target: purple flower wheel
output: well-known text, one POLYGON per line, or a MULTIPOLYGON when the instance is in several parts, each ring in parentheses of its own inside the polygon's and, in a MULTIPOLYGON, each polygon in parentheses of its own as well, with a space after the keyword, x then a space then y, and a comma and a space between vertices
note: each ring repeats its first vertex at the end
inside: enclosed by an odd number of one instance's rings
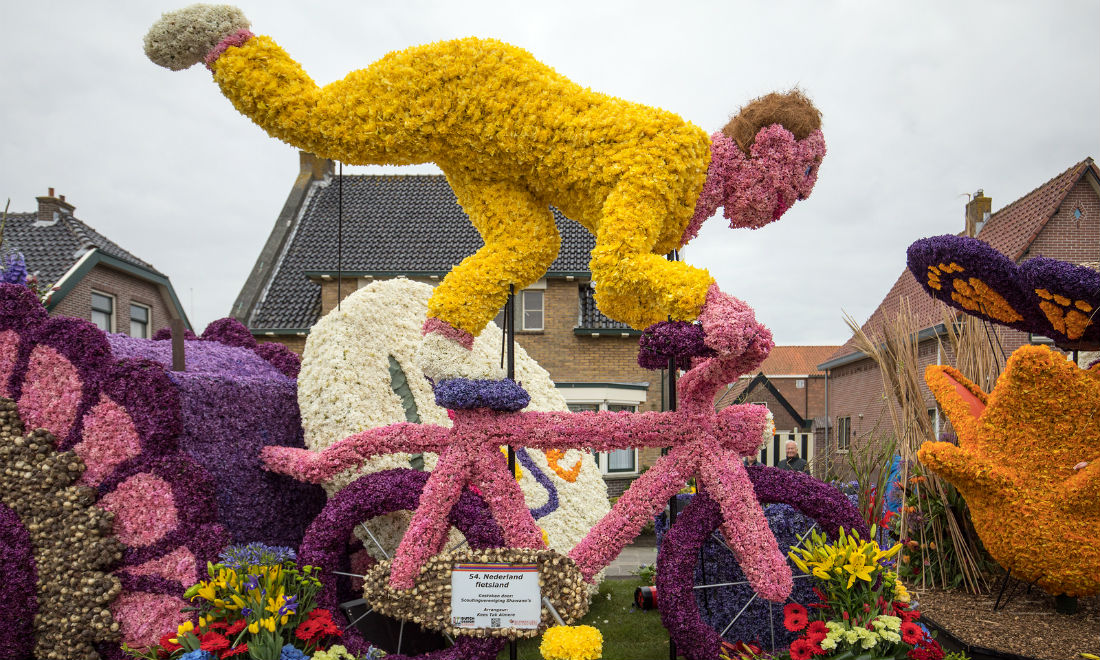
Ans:
POLYGON ((0 600, 8 611, 0 620, 0 660, 16 660, 30 656, 34 645, 33 622, 37 609, 36 587, 37 577, 30 536, 15 512, 0 501, 0 564, 5 567, 6 578, 0 582, 0 600))
MULTIPOLYGON (((299 563, 321 567, 323 587, 317 598, 318 606, 330 609, 336 622, 345 627, 342 643, 353 653, 366 652, 370 644, 350 623, 340 607, 341 603, 361 598, 362 594, 353 589, 350 578, 337 574, 351 572, 351 555, 358 545, 353 534, 357 527, 373 518, 398 511, 414 511, 419 504, 421 492, 429 476, 427 472, 399 469, 373 473, 362 477, 342 489, 332 498, 307 530, 299 552, 299 563)), ((450 523, 462 533, 472 548, 500 547, 504 545, 503 533, 483 501, 467 489, 450 513, 450 523)), ((459 636, 451 647, 411 656, 389 652, 386 657, 391 660, 404 660, 415 657, 421 660, 494 660, 506 641, 500 638, 479 638, 459 636)))
MULTIPOLYGON (((744 614, 750 600, 760 601, 747 585, 736 584, 743 580, 717 570, 722 562, 734 565, 735 574, 740 574, 730 552, 721 539, 719 529, 721 514, 718 504, 703 492, 699 492, 663 538, 657 560, 657 591, 662 620, 679 653, 691 660, 711 660, 718 655, 724 632, 737 631, 730 620, 744 614), (700 607, 711 588, 695 588, 715 584, 726 585, 713 588, 735 614, 731 617, 719 617, 717 623, 711 624, 715 617, 703 615, 700 607), (711 572, 704 585, 696 585, 697 569, 710 566, 711 572)), ((832 539, 841 528, 858 531, 863 538, 869 537, 869 531, 858 509, 837 489, 805 474, 760 466, 746 469, 761 504, 784 504, 806 517, 832 539)), ((792 597, 796 600, 807 598, 808 588, 797 579, 792 597)), ((767 645, 770 640, 758 640, 767 645)))

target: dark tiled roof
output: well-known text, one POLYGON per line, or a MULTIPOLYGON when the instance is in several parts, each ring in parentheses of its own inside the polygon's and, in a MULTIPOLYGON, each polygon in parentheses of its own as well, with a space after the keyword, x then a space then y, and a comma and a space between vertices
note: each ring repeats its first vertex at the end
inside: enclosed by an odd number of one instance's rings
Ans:
MULTIPOLYGON (((461 207, 443 175, 345 175, 343 179, 343 219, 341 268, 347 274, 395 275, 444 274, 484 244, 461 207)), ((320 317, 320 286, 307 279, 306 272, 336 273, 337 269, 340 176, 314 184, 310 199, 279 262, 266 293, 247 321, 252 329, 306 329, 320 317)), ((559 254, 547 275, 587 275, 589 255, 594 245, 594 236, 553 208, 562 243, 559 254)))
POLYGON ((629 325, 611 319, 605 316, 597 309, 592 288, 586 284, 581 284, 580 289, 580 322, 577 330, 610 331, 626 332, 637 334, 629 325))
MULTIPOLYGON (((1086 158, 1027 194, 992 214, 977 236, 1018 263, 1028 248, 1057 210, 1063 199, 1089 169, 1100 179, 1100 170, 1091 158, 1086 158)), ((918 328, 928 328, 943 322, 940 304, 927 294, 909 271, 905 268, 890 291, 862 327, 866 334, 876 333, 890 319, 896 318, 903 300, 907 300, 918 328)), ((831 361, 857 353, 854 335, 824 362, 831 361)))
POLYGON ((55 222, 39 222, 37 213, 9 213, 3 231, 3 242, 2 249, 4 253, 21 252, 24 256, 30 273, 36 273, 43 288, 52 286, 88 251, 94 247, 106 254, 148 270, 156 275, 163 275, 148 263, 136 257, 73 216, 64 214, 55 222))

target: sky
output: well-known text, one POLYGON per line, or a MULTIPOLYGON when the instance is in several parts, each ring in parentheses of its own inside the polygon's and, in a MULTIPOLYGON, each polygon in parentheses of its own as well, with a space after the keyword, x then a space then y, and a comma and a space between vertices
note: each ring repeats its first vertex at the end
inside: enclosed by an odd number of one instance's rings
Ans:
MULTIPOLYGON (((492 37, 523 47, 573 81, 608 94, 670 110, 710 132, 718 130, 743 103, 770 91, 801 87, 821 108, 828 151, 813 195, 763 230, 731 230, 719 215, 684 252, 685 261, 709 269, 723 290, 749 302, 780 344, 842 344, 849 336, 843 314, 864 322, 903 270, 906 246, 920 237, 961 231, 967 195, 982 187, 998 210, 1086 157, 1100 157, 1100 2, 848 2, 651 2, 556 1, 551 3, 410 1, 240 2, 254 33, 271 35, 320 84, 330 83, 394 50, 432 41, 468 36, 492 37)), ((169 276, 195 328, 228 314, 284 203, 299 169, 296 149, 272 138, 232 108, 201 65, 179 73, 157 67, 144 57, 141 38, 160 14, 186 5, 164 0, 137 0, 106 3, 2 0, 0 51, 0 204, 10 197, 12 211, 32 211, 50 186, 74 204, 76 216, 169 276)), ((439 171, 429 165, 406 168, 345 168, 345 172, 425 173, 439 171)))

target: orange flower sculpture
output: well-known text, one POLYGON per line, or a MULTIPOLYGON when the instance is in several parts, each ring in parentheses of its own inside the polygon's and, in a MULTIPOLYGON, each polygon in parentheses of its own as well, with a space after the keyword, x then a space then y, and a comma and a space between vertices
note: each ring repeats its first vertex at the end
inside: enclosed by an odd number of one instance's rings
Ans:
POLYGON ((991 555, 1018 580, 1036 583, 1050 593, 1089 597, 1100 592, 1100 369, 1082 370, 1059 354, 1040 346, 1024 346, 1013 353, 992 393, 987 394, 951 367, 934 365, 926 368, 925 380, 957 431, 959 446, 944 442, 925 442, 917 455, 923 464, 953 484, 962 493, 970 507, 975 528, 991 555))

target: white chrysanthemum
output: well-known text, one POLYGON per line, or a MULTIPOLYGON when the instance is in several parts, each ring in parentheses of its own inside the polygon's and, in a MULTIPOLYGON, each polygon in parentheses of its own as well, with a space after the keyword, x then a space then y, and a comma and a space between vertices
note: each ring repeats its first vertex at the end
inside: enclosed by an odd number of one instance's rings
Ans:
MULTIPOLYGON (((348 436, 367 429, 406 421, 405 411, 391 384, 390 359, 391 355, 405 374, 421 422, 449 426, 447 411, 435 404, 433 392, 414 359, 421 342, 420 331, 427 314, 427 302, 433 289, 428 285, 403 279, 381 280, 355 292, 312 327, 303 355, 298 385, 299 403, 307 447, 317 452, 348 436)), ((609 509, 605 483, 589 453, 569 449, 558 463, 565 471, 580 463, 581 468, 575 482, 566 481, 552 470, 543 451, 526 450, 540 471, 552 480, 559 497, 559 509, 536 521, 547 533, 550 547, 564 553, 571 549, 609 509)), ((567 410, 566 403, 545 370, 516 345, 516 378, 532 397, 527 410, 567 410)), ((470 359, 486 367, 500 364, 501 330, 492 323, 475 340, 470 359)), ((342 474, 325 486, 331 495, 361 474, 409 465, 409 454, 393 454, 371 460, 362 470, 342 474)), ((387 522, 373 521, 371 530, 389 550, 396 547, 407 521, 407 514, 393 514, 387 522)), ((548 502, 548 494, 530 470, 523 467, 520 482, 528 507, 534 509, 548 502)), ((424 455, 426 469, 433 468, 438 458, 433 454, 424 455)))
POLYGON ((147 32, 144 39, 144 47, 147 57, 157 65, 173 70, 182 70, 200 62, 224 38, 249 27, 250 23, 239 8, 227 5, 195 4, 180 10, 165 13, 147 32))

